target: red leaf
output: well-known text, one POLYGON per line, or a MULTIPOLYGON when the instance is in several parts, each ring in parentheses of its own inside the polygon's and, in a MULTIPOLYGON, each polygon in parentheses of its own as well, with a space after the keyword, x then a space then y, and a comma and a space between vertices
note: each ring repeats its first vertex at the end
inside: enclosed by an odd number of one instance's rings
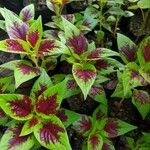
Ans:
POLYGON ((150 41, 149 39, 147 42, 146 40, 146 46, 142 48, 144 48, 143 51, 144 60, 147 62, 149 62, 150 60, 150 43, 149 45, 150 41))
POLYGON ((36 110, 38 113, 42 113, 46 115, 55 114, 57 113, 57 109, 59 105, 57 103, 57 94, 55 94, 50 96, 46 98, 42 97, 44 96, 40 97, 41 98, 37 101, 36 106, 36 110))
POLYGON ((134 90, 133 93, 134 98, 136 101, 137 99, 139 103, 140 102, 143 106, 145 104, 149 104, 150 103, 149 100, 149 96, 145 93, 142 91, 138 90, 134 90))
POLYGON ((140 81, 143 86, 149 85, 148 84, 148 82, 139 74, 140 73, 134 70, 131 70, 131 77, 132 79, 136 79, 140 81))
POLYGON ((38 52, 38 55, 47 55, 45 54, 49 52, 54 48, 59 48, 59 47, 55 45, 55 41, 53 40, 43 40, 40 45, 38 52))
POLYGON ((4 111, 2 111, 4 110, 0 108, 0 118, 6 117, 6 115, 4 111))
POLYGON ((74 17, 74 15, 72 14, 66 14, 68 15, 63 15, 64 18, 70 22, 72 22, 74 17))
POLYGON ((99 60, 95 62, 97 63, 95 65, 96 69, 100 70, 103 69, 104 69, 110 66, 110 64, 105 60, 99 60))
POLYGON ((88 59, 95 59, 100 58, 101 53, 99 49, 93 51, 91 51, 87 58, 88 59))
POLYGON ((11 128, 7 129, 13 132, 13 136, 9 141, 9 149, 14 149, 16 145, 20 145, 25 142, 28 138, 30 136, 23 136, 21 137, 19 136, 21 132, 23 125, 21 124, 19 124, 13 128, 11 128))
POLYGON ((65 130, 61 127, 58 126, 58 125, 51 122, 48 122, 43 125, 43 126, 40 130, 40 139, 46 143, 46 144, 53 143, 53 144, 59 141, 59 132, 65 132, 65 130))
POLYGON ((29 75, 31 73, 39 74, 40 72, 41 71, 37 68, 31 66, 23 63, 19 63, 17 66, 21 71, 24 75, 29 75))
POLYGON ((20 117, 24 117, 28 115, 32 112, 33 108, 33 106, 31 102, 31 100, 28 96, 24 96, 23 99, 19 100, 15 100, 11 101, 8 102, 11 107, 11 109, 16 115, 20 117))
POLYGON ((91 79, 96 77, 94 76, 96 75, 94 71, 89 69, 86 70, 78 69, 76 71, 75 69, 75 74, 78 78, 84 80, 82 81, 86 82, 91 79))
POLYGON ((39 38, 39 34, 37 30, 35 31, 33 31, 28 34, 28 40, 32 47, 36 47, 35 46, 39 38))
POLYGON ((68 118, 66 114, 65 115, 65 110, 60 110, 62 111, 58 111, 57 116, 61 121, 65 122, 68 118))
POLYGON ((99 138, 95 135, 90 136, 90 139, 89 139, 92 146, 92 149, 95 150, 100 141, 99 142, 99 138))
POLYGON ((118 122, 113 118, 109 118, 106 123, 104 127, 104 130, 107 132, 109 137, 116 137, 118 135, 118 131, 117 130, 119 127, 118 122))
POLYGON ((11 27, 9 34, 11 38, 18 39, 26 40, 26 36, 28 28, 28 27, 25 23, 19 24, 17 23, 19 22, 14 22, 12 26, 11 27))
POLYGON ((130 45, 126 44, 124 47, 120 48, 121 52, 123 53, 127 60, 131 62, 131 61, 135 61, 136 59, 136 47, 133 45, 131 48, 130 45))
POLYGON ((9 40, 6 40, 6 42, 7 46, 6 44, 7 48, 11 51, 18 52, 25 52, 25 50, 21 44, 16 40, 11 39, 7 39, 9 40))
POLYGON ((104 143, 102 149, 103 150, 111 150, 110 146, 108 144, 104 143))
POLYGON ((77 84, 75 80, 71 79, 73 80, 68 80, 67 85, 67 89, 73 89, 77 88, 77 84))
POLYGON ((28 9, 27 9, 22 12, 23 17, 22 15, 22 20, 25 22, 29 21, 33 16, 31 11, 28 9))
POLYGON ((47 89, 46 85, 42 84, 40 84, 40 89, 37 91, 35 93, 36 98, 37 98, 47 89))
POLYGON ((90 91, 90 95, 94 96, 94 97, 101 93, 102 91, 103 93, 103 88, 99 86, 92 86, 91 90, 90 91))
POLYGON ((92 126, 92 122, 91 122, 90 118, 83 116, 81 122, 80 120, 79 125, 80 129, 79 130, 81 129, 81 132, 84 133, 90 130, 92 126))
POLYGON ((35 117, 33 117, 29 122, 29 128, 33 127, 34 126, 38 123, 38 119, 35 117))
POLYGON ((88 46, 87 43, 86 39, 85 38, 81 33, 78 37, 78 35, 73 35, 73 37, 68 39, 67 44, 67 45, 73 49, 74 53, 78 55, 82 55, 85 51, 87 51, 88 46))

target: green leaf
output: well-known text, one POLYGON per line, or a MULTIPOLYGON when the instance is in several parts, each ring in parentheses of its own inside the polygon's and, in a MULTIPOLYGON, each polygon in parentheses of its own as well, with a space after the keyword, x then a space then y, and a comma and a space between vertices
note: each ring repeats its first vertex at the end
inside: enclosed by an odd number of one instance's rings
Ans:
POLYGON ((23 61, 19 63, 18 63, 15 70, 14 69, 15 83, 16 88, 17 88, 23 83, 31 79, 32 79, 37 76, 40 75, 41 71, 40 68, 34 67, 32 67, 31 63, 30 63, 27 61, 23 61))
POLYGON ((8 117, 2 109, 0 107, 0 124, 1 126, 5 126, 8 121, 8 117))
POLYGON ((35 53, 37 50, 38 50, 40 42, 41 42, 43 32, 42 25, 42 20, 40 16, 36 21, 32 24, 27 33, 26 39, 29 44, 34 50, 35 53))
POLYGON ((143 119, 145 119, 150 110, 150 98, 149 94, 145 91, 141 90, 135 90, 133 91, 132 102, 136 107, 140 113, 143 119))
POLYGON ((4 30, 5 31, 6 31, 5 22, 6 21, 0 20, 0 29, 4 30))
POLYGON ((93 65, 89 64, 81 65, 76 63, 76 64, 73 65, 72 72, 75 79, 80 88, 83 93, 84 97, 84 99, 86 99, 89 92, 92 86, 93 85, 96 78, 96 69, 93 65))
POLYGON ((79 114, 75 112, 74 112, 63 108, 59 110, 57 114, 57 116, 62 122, 66 128, 71 125, 78 120, 81 119, 81 114, 79 114))
POLYGON ((67 131, 65 129, 64 125, 62 123, 57 117, 54 116, 52 117, 48 120, 46 120, 42 123, 40 123, 36 126, 34 130, 34 134, 36 138, 42 146, 46 147, 47 149, 56 150, 71 150, 71 145, 70 147, 69 140, 67 135, 67 131))
POLYGON ((34 130, 34 129, 39 122, 38 118, 33 116, 30 120, 27 120, 23 126, 21 131, 20 136, 25 136, 32 133, 34 130))
POLYGON ((131 87, 130 83, 131 75, 129 71, 128 70, 124 70, 123 74, 122 72, 122 77, 123 89, 124 97, 128 97, 126 96, 130 95, 131 91, 131 87))
POLYGON ((11 76, 7 76, 9 77, 0 78, 0 93, 3 93, 11 83, 13 79, 13 77, 11 76))
POLYGON ((64 94, 64 82, 63 82, 56 84, 56 85, 49 88, 45 91, 39 96, 37 101, 36 104, 35 109, 37 114, 43 118, 49 119, 51 116, 52 114, 52 116, 56 115, 58 110, 59 110, 60 106, 61 105, 64 94))
POLYGON ((88 150, 101 150, 103 145, 103 137, 102 139, 101 135, 97 134, 90 134, 88 138, 88 150))
POLYGON ((27 96, 22 95, 18 94, 0 94, 0 101, 1 105, 0 106, 6 114, 13 118, 17 120, 29 120, 33 115, 32 116, 33 106, 32 99, 31 99, 27 96))
POLYGON ((142 9, 146 9, 150 8, 150 1, 145 0, 141 0, 136 4, 142 9))
POLYGON ((103 131, 101 131, 101 135, 102 135, 106 137, 113 138, 124 134, 133 130, 137 128, 138 127, 136 127, 125 122, 115 118, 106 118, 101 121, 105 121, 105 125, 104 126, 103 131))
POLYGON ((103 143, 102 150, 108 150, 106 149, 111 150, 115 150, 115 148, 112 142, 106 138, 103 138, 103 143))
POLYGON ((24 150, 28 150, 30 149, 34 146, 35 142, 35 138, 31 135, 28 136, 24 136, 20 137, 20 133, 23 125, 21 124, 16 124, 12 126, 7 129, 1 139, 0 143, 0 147, 4 150, 20 150, 20 149, 24 150))
POLYGON ((122 59, 126 64, 129 62, 135 61, 136 59, 136 53, 137 49, 136 51, 136 46, 134 42, 132 41, 127 37, 126 36, 119 33, 117 35, 117 40, 118 48, 120 52, 122 59))
POLYGON ((11 70, 15 70, 18 63, 22 62, 22 60, 12 60, 14 61, 10 61, 1 65, 0 64, 0 68, 3 68, 11 70))
POLYGON ((74 35, 80 35, 80 30, 75 26, 63 17, 62 16, 64 30, 65 34, 65 38, 67 39, 72 37, 74 35))
POLYGON ((50 87, 52 86, 52 82, 49 76, 43 68, 41 75, 40 76, 36 81, 33 86, 31 90, 30 96, 34 99, 36 99, 46 90, 50 87))

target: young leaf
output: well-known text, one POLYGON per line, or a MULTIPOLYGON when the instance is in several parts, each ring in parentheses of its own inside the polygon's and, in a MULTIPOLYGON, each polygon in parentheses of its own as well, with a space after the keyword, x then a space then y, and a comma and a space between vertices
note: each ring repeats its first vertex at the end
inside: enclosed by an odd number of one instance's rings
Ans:
POLYGON ((39 119, 36 117, 31 118, 30 120, 26 121, 22 128, 20 135, 21 136, 25 136, 33 132, 35 127, 39 122, 39 119))
POLYGON ((65 79, 66 83, 64 84, 66 85, 65 88, 65 92, 64 99, 65 99, 72 96, 80 93, 81 92, 74 78, 72 77, 74 76, 68 75, 65 79))
POLYGON ((107 101, 106 97, 105 92, 102 86, 98 84, 94 84, 91 88, 89 92, 89 96, 95 100, 95 101, 105 104, 103 105, 107 105, 107 101))
POLYGON ((51 86, 52 86, 52 82, 50 78, 44 69, 43 71, 42 69, 42 72, 39 78, 37 79, 32 88, 30 95, 33 99, 37 100, 40 95, 51 86))
POLYGON ((34 130, 34 134, 36 138, 42 146, 46 147, 47 149, 56 150, 58 149, 63 150, 61 149, 67 150, 71 150, 71 145, 70 147, 69 141, 66 130, 65 129, 65 128, 62 123, 57 117, 54 116, 52 117, 48 120, 46 120, 42 123, 40 123, 36 126, 34 130))
POLYGON ((28 29, 28 25, 25 23, 20 19, 13 13, 5 8, 4 10, 4 14, 6 29, 8 34, 11 39, 19 39, 26 40, 26 36, 28 29))
POLYGON ((124 134, 135 129, 136 129, 136 127, 125 122, 118 119, 112 118, 105 118, 107 119, 103 119, 105 120, 105 124, 103 130, 102 132, 101 130, 101 134, 106 137, 113 138, 124 134))
POLYGON ((31 47, 35 50, 37 50, 41 41, 42 36, 43 32, 42 25, 42 20, 40 16, 36 21, 32 24, 27 33, 26 40, 27 38, 27 41, 31 47))
POLYGON ((24 136, 21 137, 20 134, 21 130, 23 125, 21 124, 15 124, 17 125, 12 125, 14 126, 10 127, 7 129, 2 137, 1 141, 0 142, 0 147, 4 150, 18 150, 22 149, 23 150, 27 150, 31 149, 34 145, 35 141, 34 137, 32 135, 24 136))
POLYGON ((150 98, 149 94, 145 91, 141 90, 135 90, 133 91, 132 102, 136 107, 140 113, 143 119, 145 119, 147 115, 150 110, 150 98))
POLYGON ((114 147, 112 142, 110 140, 103 138, 103 143, 102 150, 115 150, 115 147, 114 147))
POLYGON ((72 124, 76 121, 80 119, 81 117, 81 115, 75 112, 74 112, 63 108, 59 110, 57 114, 57 116, 62 122, 66 128, 72 124))
POLYGON ((27 6, 22 9, 19 15, 21 19, 25 22, 30 22, 28 21, 34 20, 35 10, 34 6, 35 5, 31 4, 27 6))
POLYGON ((89 134, 88 141, 88 150, 101 150, 102 149, 103 141, 103 137, 102 139, 101 135, 97 134, 91 134, 90 136, 89 134))
POLYGON ((32 66, 29 62, 25 61, 21 61, 23 62, 18 63, 15 70, 14 69, 15 83, 16 88, 17 88, 23 83, 37 76, 41 73, 40 69, 36 67, 32 67, 32 66))
POLYGON ((63 98, 64 92, 64 84, 63 86, 64 82, 60 83, 56 85, 49 88, 41 94, 38 98, 38 99, 36 103, 36 112, 38 115, 43 117, 44 118, 48 118, 52 116, 50 115, 56 115, 56 114, 59 109, 63 98))
POLYGON ((134 42, 132 41, 127 37, 126 36, 119 33, 118 32, 117 37, 118 48, 121 54, 122 58, 125 63, 131 62, 136 60, 136 46, 134 42))
POLYGON ((17 120, 26 120, 30 119, 33 115, 32 116, 33 107, 32 100, 27 96, 16 94, 0 94, 0 98, 1 104, 0 106, 6 114, 13 118, 17 120))
POLYGON ((92 128, 92 121, 91 117, 89 117, 85 115, 84 114, 81 118, 74 123, 73 124, 73 129, 74 129, 78 132, 84 136, 87 136, 90 132, 92 128))
POLYGON ((106 105, 100 104, 95 110, 92 115, 93 121, 97 121, 103 119, 101 118, 106 118, 107 116, 108 110, 108 106, 106 105))
POLYGON ((29 47, 28 43, 27 43, 24 41, 20 39, 5 39, 7 40, 0 41, 0 50, 6 52, 13 53, 22 54, 26 54, 30 51, 30 47, 29 47))
POLYGON ((74 64, 72 69, 73 75, 77 83, 81 89, 83 93, 84 97, 84 99, 86 99, 89 92, 96 78, 96 69, 93 65, 89 64, 85 64, 83 67, 82 65, 75 63, 77 64, 74 64))

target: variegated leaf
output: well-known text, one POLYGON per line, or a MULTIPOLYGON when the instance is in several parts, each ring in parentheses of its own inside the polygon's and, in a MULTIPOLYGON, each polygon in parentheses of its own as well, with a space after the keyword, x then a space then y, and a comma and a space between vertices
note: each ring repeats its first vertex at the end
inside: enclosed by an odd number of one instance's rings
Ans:
POLYGON ((16 124, 12 126, 7 129, 2 137, 1 141, 0 142, 0 147, 4 150, 20 150, 20 149, 24 150, 28 150, 32 148, 34 146, 35 142, 35 138, 31 135, 25 136, 20 137, 22 136, 20 136, 21 130, 23 126, 22 124, 16 124))
POLYGON ((150 98, 149 94, 145 91, 141 90, 136 90, 136 89, 133 91, 132 102, 136 107, 140 113, 143 119, 145 119, 150 110, 150 98))
POLYGON ((27 96, 16 94, 0 94, 0 100, 1 106, 0 106, 6 114, 13 118, 17 120, 27 120, 31 118, 32 116, 33 107, 32 100, 27 96))
POLYGON ((96 69, 93 65, 89 64, 87 64, 83 66, 79 64, 75 63, 73 66, 72 70, 73 74, 74 77, 76 81, 83 93, 84 97, 84 99, 86 99, 89 92, 96 78, 96 69))
POLYGON ((14 69, 15 83, 16 88, 17 88, 23 83, 31 79, 32 79, 37 76, 40 75, 41 71, 40 68, 34 67, 28 62, 27 61, 23 61, 19 63, 18 63, 15 70, 14 69))
POLYGON ((7 40, 0 41, 0 50, 6 52, 14 53, 21 54, 26 54, 30 51, 30 47, 29 47, 28 43, 27 43, 24 41, 20 39, 5 39, 7 40))
POLYGON ((35 10, 34 6, 35 5, 31 4, 27 6, 22 9, 19 15, 21 19, 25 22, 30 22, 28 21, 34 20, 35 10))
POLYGON ((42 25, 42 20, 40 16, 30 27, 27 33, 26 39, 29 44, 34 50, 35 51, 37 51, 39 47, 42 37, 43 32, 42 25))
POLYGON ((45 91, 39 96, 35 106, 36 112, 38 115, 43 117, 44 118, 48 118, 52 116, 50 115, 56 115, 58 110, 59 110, 63 97, 64 93, 63 82, 62 82, 58 84, 57 84, 54 86, 52 86, 45 91))
POLYGON ((46 120, 42 123, 40 123, 36 126, 34 130, 34 134, 36 138, 42 146, 46 147, 48 149, 54 150, 58 149, 63 150, 71 150, 71 145, 70 147, 69 141, 66 130, 65 129, 65 128, 62 123, 57 117, 54 116, 52 117, 48 120, 46 120))
POLYGON ((52 82, 50 78, 44 69, 43 71, 42 69, 42 72, 39 78, 37 79, 32 88, 30 95, 33 99, 37 100, 40 95, 51 86, 52 86, 52 82))
POLYGON ((81 118, 81 115, 75 112, 74 112, 63 108, 59 110, 57 114, 57 116, 62 122, 66 128, 71 125, 75 122, 81 118))

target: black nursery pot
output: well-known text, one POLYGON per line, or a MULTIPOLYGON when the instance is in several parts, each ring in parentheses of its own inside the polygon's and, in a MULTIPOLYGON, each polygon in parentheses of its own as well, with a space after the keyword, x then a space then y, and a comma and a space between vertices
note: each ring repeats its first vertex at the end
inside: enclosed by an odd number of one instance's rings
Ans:
POLYGON ((2 3, 2 6, 6 7, 6 8, 11 10, 16 13, 19 13, 20 11, 23 7, 23 0, 1 0, 0 3, 1 5, 2 3))

